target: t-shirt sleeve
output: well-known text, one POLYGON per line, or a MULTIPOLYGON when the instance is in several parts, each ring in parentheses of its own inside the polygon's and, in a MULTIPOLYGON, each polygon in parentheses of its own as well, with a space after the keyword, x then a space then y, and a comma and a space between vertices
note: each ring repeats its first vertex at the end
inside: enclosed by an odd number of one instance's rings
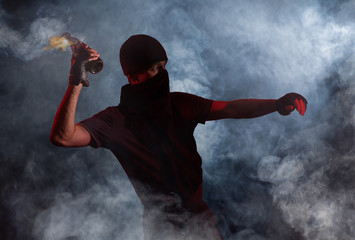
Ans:
POLYGON ((95 148, 101 147, 105 147, 106 146, 106 142, 109 136, 109 133, 112 132, 113 128, 113 116, 112 111, 113 111, 112 107, 110 107, 98 113, 87 119, 80 122, 79 123, 79 124, 87 129, 91 136, 91 140, 89 144, 91 146, 95 148))
POLYGON ((213 100, 208 99, 191 94, 185 93, 176 92, 174 93, 173 94, 174 102, 177 104, 180 111, 184 117, 185 118, 191 121, 196 124, 200 123, 204 124, 210 112, 212 106, 213 100))

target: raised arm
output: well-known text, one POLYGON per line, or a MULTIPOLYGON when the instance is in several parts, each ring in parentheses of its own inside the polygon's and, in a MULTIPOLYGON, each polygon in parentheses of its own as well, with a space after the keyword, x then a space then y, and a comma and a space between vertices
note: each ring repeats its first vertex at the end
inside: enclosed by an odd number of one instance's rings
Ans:
POLYGON ((50 139, 52 143, 59 146, 74 147, 87 146, 91 140, 91 136, 85 128, 78 124, 74 125, 75 117, 75 113, 78 99, 82 88, 81 82, 78 86, 70 84, 62 101, 58 109, 53 123, 50 139))
POLYGON ((65 95, 58 109, 54 120, 50 138, 52 143, 59 146, 74 147, 86 146, 90 143, 91 137, 89 133, 85 128, 78 124, 75 125, 75 113, 78 100, 83 84, 88 87, 88 74, 85 68, 85 64, 89 61, 97 59, 99 55, 95 50, 90 48, 86 45, 81 45, 79 51, 73 52, 72 63, 69 80, 69 85, 65 95))
POLYGON ((307 100, 302 96, 296 93, 289 93, 279 99, 243 99, 231 101, 213 101, 210 113, 207 120, 214 120, 230 118, 238 119, 245 118, 254 118, 258 117, 277 111, 282 115, 289 115, 295 108, 302 115, 304 115, 306 111, 307 105, 307 100))

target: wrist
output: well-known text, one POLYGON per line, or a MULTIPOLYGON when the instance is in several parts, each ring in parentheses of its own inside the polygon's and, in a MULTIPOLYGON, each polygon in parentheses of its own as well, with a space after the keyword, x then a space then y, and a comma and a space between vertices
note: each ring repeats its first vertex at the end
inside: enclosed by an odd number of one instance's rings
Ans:
POLYGON ((88 76, 88 71, 86 71, 85 66, 86 61, 81 61, 83 62, 77 62, 72 65, 70 72, 69 79, 69 83, 74 85, 78 85, 81 84, 86 87, 90 86, 89 85, 88 76))
POLYGON ((277 101, 279 100, 275 99, 270 100, 272 101, 272 109, 273 111, 277 111, 277 101))
POLYGON ((69 83, 68 88, 73 92, 80 92, 83 86, 82 83, 76 84, 69 83))
POLYGON ((70 73, 69 80, 69 84, 72 85, 79 86, 79 85, 87 87, 89 87, 90 84, 88 80, 87 76, 87 72, 84 74, 83 73, 82 77, 75 76, 71 74, 70 73), (85 75, 86 74, 86 76, 83 75, 85 75))

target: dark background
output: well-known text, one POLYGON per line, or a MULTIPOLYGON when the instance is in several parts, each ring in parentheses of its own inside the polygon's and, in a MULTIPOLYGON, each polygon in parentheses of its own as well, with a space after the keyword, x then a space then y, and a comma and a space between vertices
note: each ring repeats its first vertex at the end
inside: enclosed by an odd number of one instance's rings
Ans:
POLYGON ((110 151, 88 148, 58 148, 50 143, 49 136, 54 116, 66 89, 70 63, 70 51, 43 50, 51 37, 68 31, 97 50, 105 64, 103 71, 94 76, 90 76, 91 86, 82 90, 75 118, 80 121, 109 106, 118 104, 121 86, 127 83, 119 65, 118 52, 121 45, 130 35, 140 33, 152 35, 160 41, 166 49, 169 60, 167 67, 170 77, 172 91, 184 91, 215 100, 230 100, 242 98, 277 98, 288 92, 298 92, 306 97, 309 104, 304 118, 295 112, 286 117, 274 113, 260 118, 248 120, 223 120, 199 126, 195 133, 199 151, 203 159, 204 179, 204 198, 214 212, 225 239, 355 239, 355 194, 354 185, 355 164, 354 160, 355 90, 354 79, 355 1, 284 1, 280 0, 224 1, 207 0, 203 1, 182 0, 134 1, 22 1, 0 1, 0 144, 0 223, 1 239, 71 239, 142 239, 142 206, 121 167, 110 151))

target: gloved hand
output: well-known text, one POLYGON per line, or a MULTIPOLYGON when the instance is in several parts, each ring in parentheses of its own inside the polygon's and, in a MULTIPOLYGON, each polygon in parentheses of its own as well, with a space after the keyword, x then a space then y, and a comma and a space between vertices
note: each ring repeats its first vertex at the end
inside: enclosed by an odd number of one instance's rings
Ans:
POLYGON ((276 109, 280 114, 285 116, 288 115, 296 108, 302 116, 305 114, 307 107, 307 101, 302 95, 295 93, 288 93, 276 101, 276 109))
POLYGON ((90 48, 84 43, 80 43, 82 44, 72 46, 72 52, 71 67, 69 79, 69 83, 74 85, 78 85, 82 82, 83 86, 88 87, 89 85, 88 76, 88 72, 85 67, 86 63, 87 63, 92 60, 96 60, 99 56, 99 55, 96 50, 90 48))

